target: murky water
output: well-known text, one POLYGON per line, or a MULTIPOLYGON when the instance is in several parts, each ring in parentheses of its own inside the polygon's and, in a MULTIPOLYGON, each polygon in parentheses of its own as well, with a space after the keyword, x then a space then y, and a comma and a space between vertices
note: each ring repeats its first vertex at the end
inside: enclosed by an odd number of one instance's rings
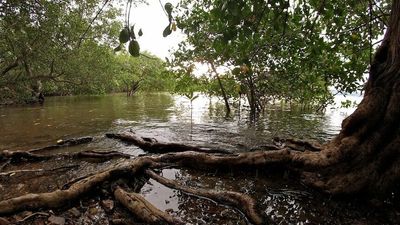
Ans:
MULTIPOLYGON (((116 150, 134 155, 143 154, 143 150, 116 141, 104 138, 104 133, 131 129, 142 136, 153 137, 160 141, 188 143, 194 145, 208 146, 236 151, 244 151, 269 143, 273 137, 294 137, 314 140, 322 142, 331 139, 340 129, 340 123, 352 110, 328 109, 326 113, 320 114, 277 106, 272 106, 254 123, 249 122, 246 116, 246 108, 242 106, 239 111, 237 104, 231 117, 225 117, 224 106, 218 99, 210 99, 203 96, 195 100, 191 112, 189 99, 162 93, 146 93, 128 98, 123 95, 64 97, 47 98, 44 106, 16 107, 0 108, 0 150, 25 150, 55 143, 57 140, 85 136, 95 136, 95 141, 86 145, 57 150, 58 151, 78 151, 91 149, 100 150, 116 150)), ((219 190, 230 190, 243 192, 255 197, 262 212, 277 224, 389 224, 394 221, 388 218, 399 217, 395 208, 385 212, 383 207, 371 211, 370 206, 341 200, 333 200, 314 192, 299 184, 292 184, 290 177, 279 177, 266 175, 261 171, 237 173, 220 173, 216 171, 208 173, 185 170, 170 169, 162 171, 165 177, 178 180, 192 187, 204 187, 219 190)), ((236 211, 203 199, 195 198, 165 187, 151 179, 140 192, 151 202, 161 209, 181 218, 189 224, 246 224, 246 220, 236 211)), ((25 184, 15 183, 18 187, 13 189, 21 193, 48 191, 58 187, 73 177, 99 170, 115 162, 109 161, 101 164, 82 162, 78 168, 67 172, 62 176, 53 177, 57 181, 43 187, 41 178, 32 178, 27 176, 25 184)), ((0 180, 0 193, 3 193, 2 199, 16 195, 4 183, 13 184, 11 180, 0 180)), ((66 165, 71 162, 59 162, 66 165)))
MULTIPOLYGON (((57 97, 47 98, 44 106, 16 107, 10 107, 0 108, 0 151, 7 149, 11 150, 31 148, 37 146, 42 146, 62 139, 89 135, 94 136, 102 135, 106 132, 130 128, 141 134, 157 138, 161 141, 176 141, 194 144, 219 146, 219 147, 239 150, 253 147, 268 142, 275 136, 284 137, 294 136, 299 138, 314 139, 322 141, 331 138, 340 128, 340 122, 347 114, 343 111, 329 111, 325 114, 316 114, 277 107, 271 107, 260 117, 256 123, 250 123, 246 116, 246 110, 243 106, 241 110, 236 109, 231 117, 226 118, 222 102, 217 99, 210 99, 203 96, 194 101, 191 115, 189 100, 164 93, 154 93, 152 94, 140 94, 127 99, 124 95, 67 97, 57 97)), ((104 149, 120 147, 101 142, 93 144, 92 147, 104 149)))

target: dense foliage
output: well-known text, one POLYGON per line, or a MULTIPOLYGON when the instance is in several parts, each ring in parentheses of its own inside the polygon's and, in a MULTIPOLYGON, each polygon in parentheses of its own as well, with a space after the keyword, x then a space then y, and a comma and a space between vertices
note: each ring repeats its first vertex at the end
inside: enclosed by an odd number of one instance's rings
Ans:
POLYGON ((299 103, 323 106, 333 99, 332 87, 338 92, 352 92, 361 90, 364 79, 363 74, 367 71, 376 41, 383 32, 388 15, 388 5, 386 1, 357 1, 353 0, 339 1, 299 0, 293 1, 283 0, 271 1, 249 0, 182 0, 177 8, 176 17, 177 24, 187 35, 187 39, 180 44, 172 63, 173 68, 186 68, 196 62, 208 64, 212 63, 217 67, 226 67, 230 68, 227 73, 240 87, 237 91, 246 93, 253 112, 263 107, 265 102, 276 99, 282 99, 299 103))
POLYGON ((126 90, 128 85, 133 81, 140 81, 141 89, 150 90, 153 86, 158 90, 165 90, 172 89, 169 74, 165 69, 162 61, 145 53, 143 57, 133 58, 123 48, 121 52, 115 53, 113 48, 119 44, 118 35, 123 26, 118 17, 122 14, 118 2, 94 0, 78 1, 15 1, 10 0, 0 2, 0 103, 25 102, 35 102, 47 95, 92 94, 100 94, 126 90))

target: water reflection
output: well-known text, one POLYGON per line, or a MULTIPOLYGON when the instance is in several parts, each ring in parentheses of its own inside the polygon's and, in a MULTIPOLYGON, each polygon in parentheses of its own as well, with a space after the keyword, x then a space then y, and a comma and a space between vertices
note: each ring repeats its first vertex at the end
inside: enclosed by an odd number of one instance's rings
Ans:
MULTIPOLYGON (((271 141, 273 137, 296 137, 306 139, 314 139, 320 141, 325 141, 333 137, 340 129, 340 122, 350 113, 342 110, 332 109, 323 114, 316 114, 310 111, 283 108, 279 106, 269 106, 255 122, 248 122, 246 107, 234 107, 231 117, 226 117, 223 103, 220 99, 201 96, 193 101, 192 113, 190 107, 190 101, 186 98, 163 93, 142 93, 129 98, 124 95, 94 96, 60 97, 48 98, 44 106, 19 107, 12 107, 0 108, 0 150, 9 149, 25 149, 52 143, 59 139, 89 135, 101 138, 105 132, 131 129, 145 136, 151 136, 163 141, 172 141, 223 148, 234 150, 245 150, 271 141)), ((108 150, 108 146, 99 141, 101 145, 91 147, 108 150)))
MULTIPOLYGON (((106 132, 131 129, 143 136, 153 137, 161 141, 170 141, 225 148, 230 150, 245 151, 253 147, 268 143, 274 137, 294 137, 324 141, 331 139, 340 129, 341 122, 353 109, 328 109, 326 113, 316 114, 312 112, 271 106, 253 123, 248 121, 246 107, 233 107, 232 117, 226 118, 223 102, 215 98, 201 96, 193 102, 192 120, 189 100, 182 97, 161 93, 145 93, 128 98, 123 95, 67 97, 47 98, 45 106, 0 108, 0 151, 6 149, 27 149, 52 143, 59 139, 81 136, 96 136, 91 144, 60 150, 61 151, 104 150, 115 150, 134 155, 144 154, 142 149, 103 137, 106 132)), ((207 188, 218 190, 231 190, 249 194, 255 198, 265 216, 280 224, 336 224, 351 223, 367 216, 370 209, 365 206, 356 205, 352 206, 345 202, 329 201, 326 197, 322 198, 316 193, 311 193, 303 186, 291 183, 290 178, 275 177, 267 177, 260 171, 245 172, 241 174, 221 173, 217 171, 201 172, 185 170, 170 169, 162 171, 165 177, 177 180, 189 186, 207 188)), ((246 224, 244 218, 235 210, 167 188, 151 179, 140 192, 151 202, 161 209, 181 218, 189 224, 246 224)), ((27 178, 25 184, 13 183, 11 177, 7 184, 22 185, 18 190, 11 191, 11 186, 0 186, 0 192, 5 193, 4 198, 15 196, 22 193, 50 191, 56 188, 74 177, 100 170, 116 162, 109 161, 102 164, 81 163, 79 169, 68 171, 63 177, 50 177, 58 182, 45 186, 47 177, 31 179, 27 178)), ((22 169, 27 166, 33 167, 37 165, 23 165, 22 169)), ((55 165, 44 165, 50 168, 55 165)), ((66 165, 71 162, 63 161, 66 165)))

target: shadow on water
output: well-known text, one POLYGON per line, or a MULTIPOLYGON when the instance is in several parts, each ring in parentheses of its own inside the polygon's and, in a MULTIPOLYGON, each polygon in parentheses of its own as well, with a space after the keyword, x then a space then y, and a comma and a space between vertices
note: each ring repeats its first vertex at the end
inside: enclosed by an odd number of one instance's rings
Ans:
MULTIPOLYGON (((47 145, 61 139, 83 136, 95 136, 95 141, 87 145, 59 150, 62 151, 103 150, 115 150, 134 155, 144 154, 142 150, 114 140, 103 138, 106 132, 131 129, 143 136, 154 137, 160 141, 185 143, 226 149, 234 151, 244 151, 270 143, 273 137, 292 137, 315 140, 321 142, 331 139, 340 129, 340 122, 352 111, 342 110, 329 110, 323 114, 271 106, 253 123, 249 123, 245 107, 234 108, 230 117, 226 117, 223 103, 215 98, 200 97, 193 102, 192 120, 190 109, 190 101, 184 98, 163 93, 143 93, 129 98, 123 95, 63 97, 53 97, 46 99, 46 104, 42 106, 0 108, 0 151, 7 150, 27 149, 47 145)), ((248 171, 223 173, 219 171, 200 172, 189 170, 166 169, 162 172, 165 177, 177 180, 191 187, 201 187, 219 190, 231 190, 246 193, 254 197, 264 215, 278 224, 389 224, 400 215, 394 208, 385 211, 381 208, 372 207, 368 204, 338 200, 333 200, 312 191, 297 183, 293 183, 287 173, 268 175, 260 171, 248 171)), ((151 179, 141 190, 143 196, 159 208, 181 218, 189 224, 247 224, 242 216, 235 210, 167 188, 151 179)), ((65 172, 62 176, 58 174, 36 177, 12 177, 0 181, 1 200, 7 198, 30 192, 41 192, 54 190, 72 178, 98 171, 119 161, 113 160, 101 163, 79 162, 79 167, 65 172)), ((43 165, 35 164, 25 165, 17 169, 34 169, 38 166, 51 168, 55 166, 50 162, 43 165)), ((64 161, 57 162, 57 166, 67 165, 75 162, 64 161)))

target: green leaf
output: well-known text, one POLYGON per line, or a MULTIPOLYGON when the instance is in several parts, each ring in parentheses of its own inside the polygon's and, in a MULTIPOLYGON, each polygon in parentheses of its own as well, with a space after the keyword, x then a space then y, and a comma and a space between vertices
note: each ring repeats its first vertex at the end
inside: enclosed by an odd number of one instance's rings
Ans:
POLYGON ((163 37, 166 37, 172 33, 171 27, 170 29, 171 24, 170 24, 164 29, 163 33, 163 37))

